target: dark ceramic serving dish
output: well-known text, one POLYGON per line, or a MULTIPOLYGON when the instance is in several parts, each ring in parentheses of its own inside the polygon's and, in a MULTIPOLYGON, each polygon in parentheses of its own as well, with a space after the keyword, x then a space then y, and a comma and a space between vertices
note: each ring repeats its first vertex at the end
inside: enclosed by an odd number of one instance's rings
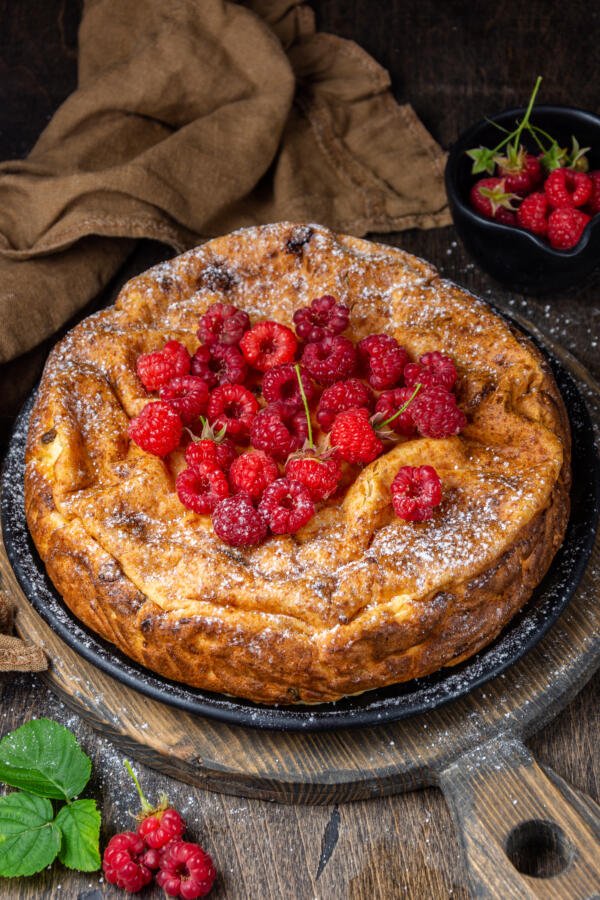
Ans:
MULTIPOLYGON (((473 211, 468 204, 469 191, 475 180, 486 175, 473 176, 471 171, 472 161, 466 154, 467 150, 480 146, 495 147, 502 135, 491 121, 511 130, 515 122, 524 116, 525 108, 506 110, 490 119, 483 120, 463 133, 451 149, 446 166, 445 181, 449 204, 456 229, 469 253, 481 267, 498 280, 533 293, 540 293, 571 288, 584 279, 600 262, 600 215, 596 215, 587 226, 578 245, 570 251, 559 251, 552 248, 546 240, 522 229, 505 225, 486 218, 473 211)), ((561 146, 570 146, 574 134, 582 147, 591 147, 588 157, 591 169, 600 169, 600 117, 590 112, 569 107, 551 106, 535 106, 531 121, 553 136, 561 146)), ((525 132, 522 142, 532 153, 540 150, 525 132)))
POLYGON ((571 493, 571 513, 565 538, 541 584, 535 590, 532 598, 492 644, 460 665, 441 670, 427 677, 331 703, 305 707, 269 707, 193 688, 169 680, 139 666, 86 627, 69 611, 48 577, 29 534, 25 520, 23 479, 26 435, 34 398, 33 394, 18 417, 3 470, 1 506, 3 535, 7 555, 24 593, 48 625, 78 654, 118 681, 154 699, 196 715, 205 716, 241 726, 292 731, 318 731, 357 726, 370 726, 400 720, 438 707, 463 696, 505 671, 538 643, 566 607, 582 577, 591 552, 600 511, 600 465, 595 453, 593 427, 577 384, 557 360, 548 358, 569 413, 573 442, 573 483, 571 493))

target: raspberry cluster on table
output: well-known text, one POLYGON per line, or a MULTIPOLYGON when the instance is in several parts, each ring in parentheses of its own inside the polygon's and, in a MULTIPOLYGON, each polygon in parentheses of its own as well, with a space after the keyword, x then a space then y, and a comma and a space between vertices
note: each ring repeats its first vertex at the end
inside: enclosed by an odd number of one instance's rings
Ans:
MULTIPOLYGON (((200 318, 197 334, 200 344, 192 356, 181 342, 169 339, 162 349, 139 356, 135 367, 145 390, 160 395, 130 421, 129 436, 143 450, 163 458, 181 446, 187 466, 176 478, 176 489, 182 505, 201 515, 211 515, 214 532, 227 544, 239 547, 258 545, 269 535, 293 534, 312 519, 317 505, 337 496, 361 467, 377 459, 393 441, 419 436, 443 438, 458 434, 467 422, 453 392, 458 374, 451 358, 436 349, 411 362, 407 351, 389 334, 371 334, 355 344, 341 333, 349 326, 349 309, 328 294, 295 311, 293 320, 295 330, 269 319, 252 324, 247 313, 230 304, 214 303, 200 318), (321 437, 318 447, 313 436, 319 426, 321 437)), ((397 517, 419 523, 431 517, 443 494, 440 480, 433 466, 401 466, 391 485, 391 501, 397 517)))
MULTIPOLYGON (((518 226, 546 239, 554 249, 569 250, 576 246, 592 217, 600 213, 600 169, 587 172, 561 165, 546 173, 539 156, 527 152, 522 145, 517 152, 505 157, 497 157, 495 175, 477 180, 470 190, 470 204, 475 211, 486 217, 507 225, 518 226)), ((584 157, 578 156, 575 165, 579 165, 584 157)))
POLYGON ((184 900, 196 900, 207 895, 213 887, 217 873, 210 855, 197 843, 183 840, 186 826, 181 814, 169 805, 167 798, 162 796, 158 807, 152 807, 143 794, 136 775, 127 762, 127 767, 135 782, 141 801, 141 812, 137 815, 138 822, 136 830, 117 833, 111 837, 103 853, 102 866, 106 881, 130 893, 137 893, 155 880, 168 897, 178 897, 184 900))

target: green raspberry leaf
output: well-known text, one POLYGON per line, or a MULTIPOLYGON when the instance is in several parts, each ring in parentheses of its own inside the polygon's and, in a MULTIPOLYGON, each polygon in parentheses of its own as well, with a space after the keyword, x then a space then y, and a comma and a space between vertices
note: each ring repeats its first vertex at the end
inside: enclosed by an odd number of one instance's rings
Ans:
POLYGON ((59 860, 69 868, 88 872, 95 871, 100 868, 99 837, 101 819, 94 800, 82 799, 62 807, 56 817, 55 824, 60 827, 63 838, 59 853, 59 860))
POLYGON ((8 877, 27 876, 38 872, 50 865, 58 854, 61 843, 61 832, 53 821, 54 814, 51 802, 47 799, 20 792, 16 792, 0 798, 0 876, 8 877))
POLYGON ((0 740, 0 781, 39 796, 57 799, 70 799, 79 794, 88 782, 91 772, 91 760, 80 748, 72 732, 55 722, 45 718, 30 721, 0 740))
POLYGON ((473 161, 472 174, 479 174, 485 172, 493 175, 495 168, 495 156, 497 151, 482 147, 478 147, 465 152, 473 161))

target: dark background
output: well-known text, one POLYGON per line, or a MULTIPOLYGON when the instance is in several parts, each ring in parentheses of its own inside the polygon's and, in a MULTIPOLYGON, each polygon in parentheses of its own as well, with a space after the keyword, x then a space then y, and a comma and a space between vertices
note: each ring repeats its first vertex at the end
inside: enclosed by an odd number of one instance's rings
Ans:
MULTIPOLYGON (((410 102, 433 135, 446 149, 462 129, 484 115, 525 103, 538 73, 544 76, 539 102, 571 104, 599 112, 600 6, 578 0, 513 0, 476 2, 464 0, 314 0, 319 28, 355 40, 390 71, 397 100, 410 102)), ((220 796, 189 788, 145 770, 143 774, 149 794, 164 789, 187 814, 193 834, 214 854, 222 879, 214 895, 241 898, 259 896, 296 899, 373 897, 466 898, 465 878, 449 816, 441 797, 435 790, 334 808, 289 807, 220 796), (331 859, 317 877, 324 833, 340 832, 331 859)), ((25 156, 59 104, 76 87, 77 29, 83 5, 77 0, 0 0, 0 159, 25 156)), ((382 238, 432 260, 447 276, 505 308, 519 310, 578 357, 600 379, 600 280, 598 276, 573 292, 537 299, 515 294, 497 285, 468 260, 451 227, 428 232, 410 231, 382 238)), ((103 806, 105 835, 131 825, 126 809, 136 807, 133 788, 123 780, 119 754, 106 739, 98 737, 53 699, 36 676, 16 676, 0 680, 0 735, 34 716, 46 714, 65 722, 77 732, 95 763, 93 791, 103 806)), ((529 743, 539 759, 598 801, 598 681, 593 681, 551 726, 529 743)), ((72 897, 93 900, 102 896, 125 896, 99 882, 98 875, 84 876, 56 867, 36 878, 0 884, 0 897, 72 897)), ((38 376, 48 348, 43 347, 0 369, 0 445, 7 440, 14 412, 38 376)), ((92 306, 108 302, 122 281, 166 255, 163 247, 148 244, 141 246, 112 286, 92 306)))

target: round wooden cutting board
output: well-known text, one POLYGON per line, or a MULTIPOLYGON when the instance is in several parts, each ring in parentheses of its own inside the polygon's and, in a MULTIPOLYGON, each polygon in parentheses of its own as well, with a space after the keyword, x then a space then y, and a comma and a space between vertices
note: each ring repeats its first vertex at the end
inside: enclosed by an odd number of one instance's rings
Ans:
MULTIPOLYGON (((585 576, 566 610, 538 645, 500 676, 454 702, 402 721, 374 726, 322 732, 300 733, 251 729, 191 715, 144 696, 95 668, 62 642, 34 610, 20 588, 4 552, 0 553, 1 588, 17 603, 17 633, 43 646, 51 663, 44 676, 62 700, 127 753, 171 776, 220 792, 287 802, 321 803, 379 796, 436 784, 443 790, 462 838, 474 896, 593 898, 600 890, 600 808, 567 786, 557 775, 538 766, 522 741, 546 724, 571 700, 600 664, 600 539, 597 535, 585 576), (555 876, 539 880, 519 871, 519 855, 532 843, 552 849, 561 863, 555 876)), ((579 381, 590 402, 600 404, 600 390, 564 351, 551 347, 579 381)))

